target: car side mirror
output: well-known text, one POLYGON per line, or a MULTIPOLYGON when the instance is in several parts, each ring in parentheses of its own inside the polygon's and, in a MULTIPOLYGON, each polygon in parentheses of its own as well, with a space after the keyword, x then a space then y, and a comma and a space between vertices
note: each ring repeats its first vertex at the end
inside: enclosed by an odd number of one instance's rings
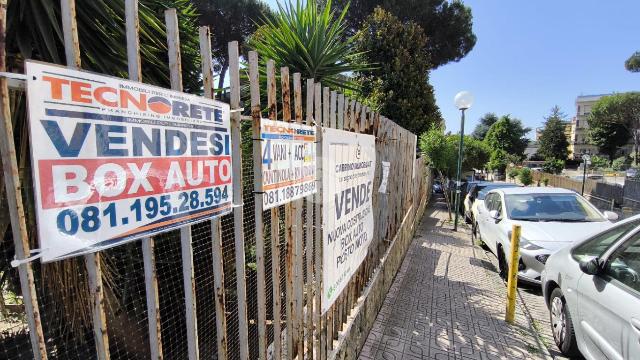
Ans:
POLYGON ((496 223, 500 221, 501 219, 500 214, 501 213, 496 210, 491 210, 488 215, 496 221, 496 223))
POLYGON ((579 266, 582 272, 589 275, 597 275, 601 272, 601 268, 599 260, 597 257, 587 259, 579 262, 579 266))
POLYGON ((604 213, 603 213, 606 219, 610 221, 614 221, 618 220, 619 216, 615 212, 609 211, 604 211, 604 213))

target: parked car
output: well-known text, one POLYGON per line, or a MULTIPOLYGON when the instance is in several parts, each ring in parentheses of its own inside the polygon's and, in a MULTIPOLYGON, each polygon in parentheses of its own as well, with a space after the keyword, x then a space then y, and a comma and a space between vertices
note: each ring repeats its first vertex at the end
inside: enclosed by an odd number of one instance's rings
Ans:
POLYGON ((435 180, 433 183, 432 187, 432 191, 434 194, 443 193, 443 188, 441 183, 439 180, 435 180))
POLYGON ((583 197, 570 190, 559 188, 535 187, 516 187, 491 190, 485 198, 484 205, 478 208, 476 236, 498 257, 500 276, 507 277, 508 261, 506 254, 510 254, 510 242, 512 227, 515 223, 521 226, 519 271, 518 276, 521 280, 535 284, 540 284, 540 275, 549 256, 559 249, 611 226, 610 220, 617 220, 617 214, 610 212, 601 213, 583 197))
POLYGON ((639 170, 636 168, 630 168, 626 170, 625 174, 626 178, 637 178, 640 174, 639 170))
POLYGON ((484 198, 489 191, 495 189, 505 187, 516 187, 520 185, 512 183, 488 182, 479 182, 471 185, 471 186, 464 200, 464 209, 465 221, 469 224, 475 224, 474 217, 475 215, 473 211, 474 208, 477 208, 478 204, 484 201, 484 198))
POLYGON ((580 352, 586 359, 637 359, 640 355, 640 216, 635 216, 619 223, 573 246, 565 248, 550 256, 542 275, 543 296, 550 311, 551 326, 555 342, 562 353, 570 357, 575 356, 580 352))

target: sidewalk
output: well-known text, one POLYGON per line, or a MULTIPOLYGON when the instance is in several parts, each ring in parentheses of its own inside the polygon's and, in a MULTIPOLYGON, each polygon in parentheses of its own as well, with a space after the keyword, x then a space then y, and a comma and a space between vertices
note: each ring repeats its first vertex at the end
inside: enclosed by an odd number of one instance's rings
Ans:
POLYGON ((444 203, 433 203, 429 207, 403 262, 359 357, 364 360, 371 359, 550 359, 545 347, 534 334, 534 329, 522 311, 522 304, 517 303, 516 325, 509 325, 504 322, 504 312, 506 304, 506 287, 496 273, 495 267, 482 249, 472 244, 468 229, 463 225, 459 233, 452 232, 444 203))

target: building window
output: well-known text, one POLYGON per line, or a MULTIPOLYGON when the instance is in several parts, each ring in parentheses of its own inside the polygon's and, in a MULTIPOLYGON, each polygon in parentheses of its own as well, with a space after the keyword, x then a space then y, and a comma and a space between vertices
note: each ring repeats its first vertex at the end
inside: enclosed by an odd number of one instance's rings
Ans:
POLYGON ((578 105, 577 113, 580 114, 580 105, 578 105))
POLYGON ((576 127, 577 127, 581 126, 578 124, 580 124, 578 119, 577 121, 576 119, 576 127))

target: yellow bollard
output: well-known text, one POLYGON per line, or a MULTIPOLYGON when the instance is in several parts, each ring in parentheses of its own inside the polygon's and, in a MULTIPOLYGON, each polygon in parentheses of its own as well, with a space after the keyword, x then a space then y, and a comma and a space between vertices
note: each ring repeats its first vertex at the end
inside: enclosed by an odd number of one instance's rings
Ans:
POLYGON ((519 258, 519 248, 521 229, 520 225, 513 225, 511 237, 511 246, 509 262, 507 290, 507 301, 505 321, 511 324, 514 323, 517 288, 517 278, 519 258))

